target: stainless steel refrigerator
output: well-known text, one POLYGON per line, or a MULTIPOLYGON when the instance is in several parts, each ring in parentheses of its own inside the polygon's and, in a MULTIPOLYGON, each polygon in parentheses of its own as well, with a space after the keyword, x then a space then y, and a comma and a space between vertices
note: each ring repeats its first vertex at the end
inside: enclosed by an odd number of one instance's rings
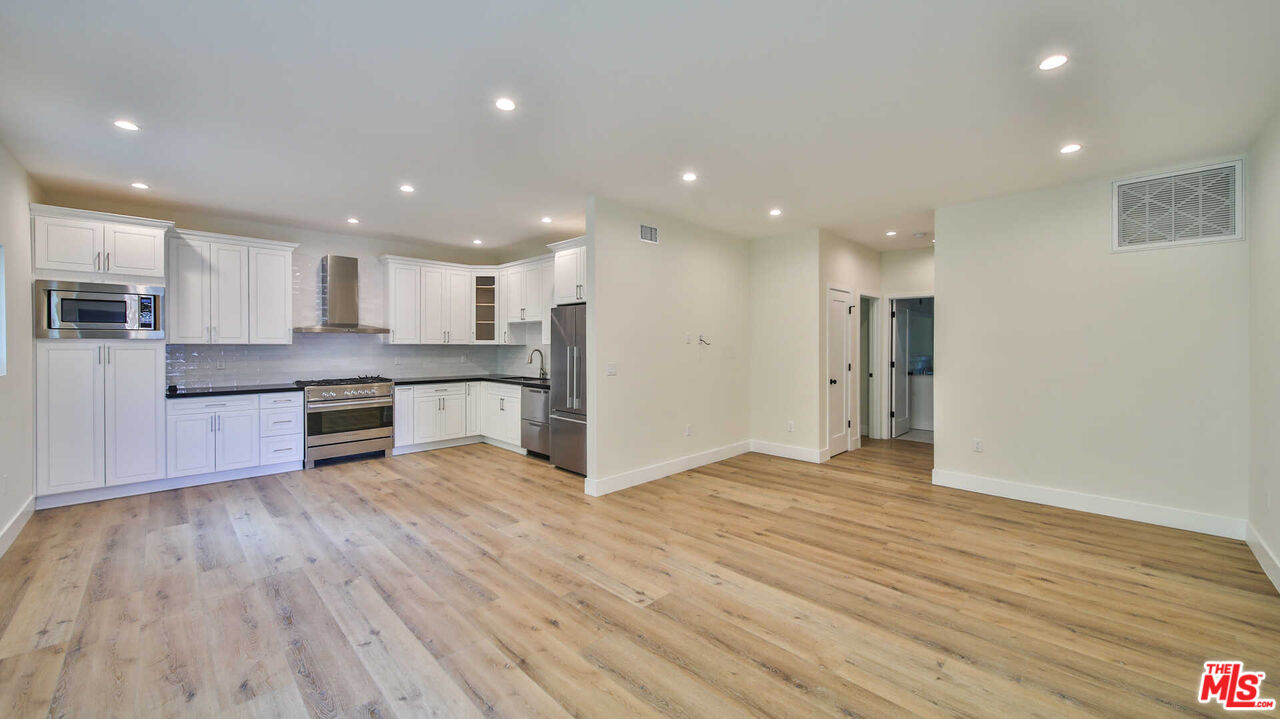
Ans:
POLYGON ((550 432, 551 436, 550 459, 555 466, 586 475, 586 433, 587 423, 585 350, 586 346, 586 305, 578 304, 555 307, 551 312, 551 387, 550 432))

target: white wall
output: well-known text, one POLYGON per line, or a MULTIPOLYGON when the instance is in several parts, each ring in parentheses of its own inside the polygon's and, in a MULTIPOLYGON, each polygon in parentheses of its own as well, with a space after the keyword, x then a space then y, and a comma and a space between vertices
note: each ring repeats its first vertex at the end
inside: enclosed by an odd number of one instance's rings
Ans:
POLYGON ((661 470, 645 467, 744 442, 749 438, 749 311, 750 246, 747 241, 666 216, 598 198, 588 206, 589 259, 594 266, 587 300, 595 318, 588 335, 589 417, 594 428, 593 447, 589 452, 588 489, 603 491, 661 470), (657 226, 662 241, 656 245, 638 241, 639 224, 657 226), (606 376, 607 363, 617 364, 617 376, 606 376), (712 345, 698 345, 697 335, 704 334, 712 345), (685 437, 685 424, 693 425, 693 435, 685 437))
POLYGON ((1110 182, 1105 179, 940 209, 936 215, 936 481, 959 473, 1185 510, 1178 519, 1219 528, 1241 526, 1247 510, 1249 244, 1240 242, 1112 254, 1110 182), (973 437, 984 440, 984 453, 970 451, 973 437))
POLYGON ((33 459, 34 453, 33 420, 34 382, 31 295, 31 236, 29 204, 32 200, 32 186, 25 171, 0 144, 0 244, 4 248, 5 336, 7 371, 0 379, 0 456, 4 458, 0 472, 0 554, 9 547, 31 512, 34 487, 33 459))
POLYGON ((817 231, 809 230, 787 236, 754 240, 750 244, 750 297, 747 312, 751 325, 750 366, 750 434, 752 439, 788 447, 796 447, 815 454, 820 447, 821 432, 818 388, 811 380, 814 366, 818 366, 820 298, 814 290, 819 282, 819 243, 817 231), (793 430, 787 431, 787 422, 793 422, 793 430))
POLYGON ((1250 331, 1251 383, 1249 419, 1252 433, 1250 471, 1251 483, 1249 521, 1255 533, 1269 549, 1273 582, 1280 588, 1280 567, 1274 564, 1280 556, 1280 443, 1280 355, 1280 243, 1280 117, 1279 113, 1269 124, 1249 153, 1249 197, 1250 331))
POLYGON ((934 293, 935 260, 933 247, 885 252, 881 254, 880 261, 881 289, 886 297, 899 296, 928 296, 934 293))
MULTIPOLYGON (((828 348, 828 324, 827 297, 829 288, 849 290, 851 303, 858 304, 860 295, 879 295, 882 289, 881 253, 825 230, 818 230, 819 250, 819 280, 816 289, 818 304, 816 311, 818 319, 818 352, 809 381, 817 389, 818 403, 816 420, 818 428, 818 447, 820 451, 838 451, 828 447, 829 432, 827 426, 828 421, 829 385, 827 352, 828 348)), ((861 384, 854 381, 848 385, 849 392, 848 405, 850 409, 859 407, 861 384)), ((850 358, 858 356, 858 333, 851 328, 856 325, 850 322, 850 358)))

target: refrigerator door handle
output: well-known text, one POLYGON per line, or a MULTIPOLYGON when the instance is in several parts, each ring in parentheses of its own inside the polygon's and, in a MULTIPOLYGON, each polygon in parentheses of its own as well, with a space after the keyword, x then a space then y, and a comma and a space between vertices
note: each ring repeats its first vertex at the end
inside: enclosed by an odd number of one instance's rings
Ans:
POLYGON ((572 360, 573 354, 573 347, 566 347, 566 402, 570 408, 575 407, 574 402, 573 391, 574 387, 572 379, 573 377, 573 364, 572 360))
POLYGON ((573 408, 580 409, 580 404, 578 392, 579 372, 579 359, 578 346, 573 346, 573 383, 574 391, 573 408))

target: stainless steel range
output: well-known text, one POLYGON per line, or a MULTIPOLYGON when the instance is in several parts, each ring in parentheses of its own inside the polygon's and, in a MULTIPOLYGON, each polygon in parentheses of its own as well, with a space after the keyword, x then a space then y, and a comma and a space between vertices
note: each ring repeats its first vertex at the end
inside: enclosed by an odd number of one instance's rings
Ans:
POLYGON ((300 380, 296 384, 304 389, 307 431, 304 467, 313 468, 316 460, 379 451, 391 457, 394 432, 393 384, 390 379, 378 376, 361 376, 352 378, 317 380, 300 380))

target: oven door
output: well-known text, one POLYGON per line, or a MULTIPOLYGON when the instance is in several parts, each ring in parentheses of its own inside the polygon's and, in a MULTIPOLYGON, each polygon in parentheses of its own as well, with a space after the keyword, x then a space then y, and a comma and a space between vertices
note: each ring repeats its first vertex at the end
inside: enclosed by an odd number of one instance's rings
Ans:
POLYGON ((139 329, 139 296, 135 294, 51 290, 48 294, 49 310, 48 329, 55 330, 68 329, 91 330, 130 330, 139 329))
POLYGON ((307 446, 312 447, 369 439, 388 438, 393 435, 393 400, 389 397, 372 399, 356 399, 314 404, 307 407, 307 446))

